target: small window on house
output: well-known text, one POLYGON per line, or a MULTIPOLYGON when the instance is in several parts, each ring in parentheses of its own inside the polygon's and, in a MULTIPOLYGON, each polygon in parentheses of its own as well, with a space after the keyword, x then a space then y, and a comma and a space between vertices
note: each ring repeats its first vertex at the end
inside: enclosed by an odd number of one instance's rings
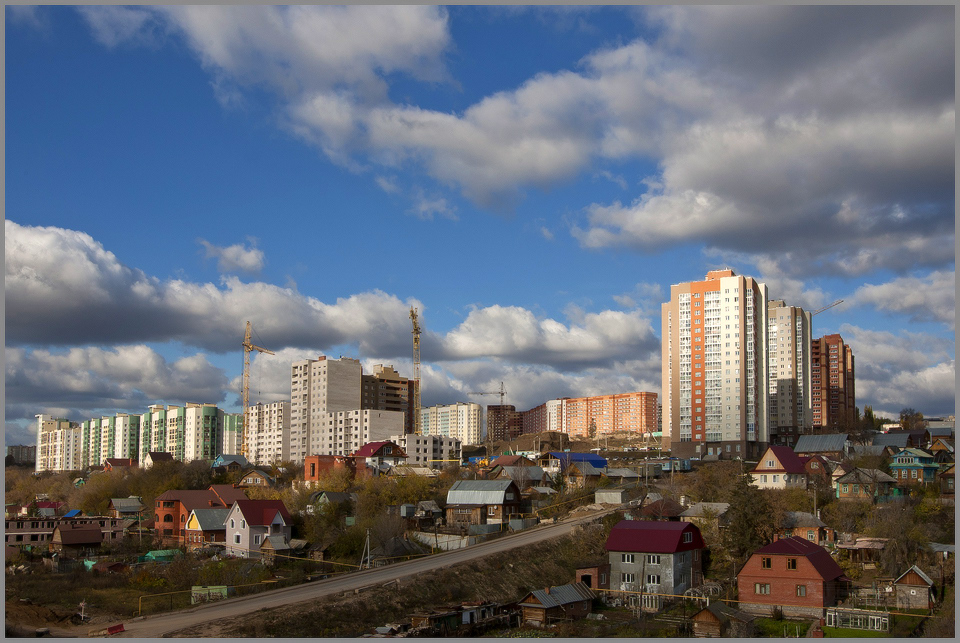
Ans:
POLYGON ((488 509, 488 516, 495 516, 496 514, 496 507, 494 506, 489 506, 488 509))
POLYGON ((807 534, 807 538, 810 542, 815 540, 815 532, 812 530, 808 530, 807 534))
POLYGON ((625 554, 621 554, 621 563, 635 563, 634 554, 631 553, 629 554, 623 553, 625 554))
POLYGON ((761 568, 764 569, 771 569, 772 565, 772 559, 769 557, 762 557, 761 560, 761 568))
POLYGON ((770 460, 766 461, 766 466, 769 468, 773 468, 775 465, 775 461, 773 460, 770 460))
POLYGON ((257 545, 259 545, 261 540, 261 536, 259 534, 254 536, 254 543, 257 545))
POLYGON ((233 519, 230 520, 230 525, 231 529, 235 528, 235 520, 233 519))
POLYGON ((240 523, 240 527, 241 529, 245 529, 246 528, 246 524, 244 519, 241 519, 240 523))
POLYGON ((683 534, 682 542, 685 543, 691 543, 692 541, 692 533, 688 532, 687 532, 683 534))
POLYGON ((623 583, 631 583, 635 582, 635 574, 631 573, 625 573, 620 575, 623 583))
POLYGON ((656 574, 649 574, 646 578, 646 584, 660 585, 660 575, 656 574))
POLYGON ((234 543, 236 544, 240 544, 241 542, 241 535, 239 534, 235 534, 234 537, 234 543))
POLYGON ((766 583, 755 583, 755 594, 760 595, 770 595, 770 584, 766 583))
POLYGON ((646 564, 661 565, 661 559, 660 555, 646 555, 646 564))
POLYGON ((797 559, 795 558, 787 558, 786 562, 786 566, 787 570, 797 570, 797 559))
POLYGON ((806 586, 804 585, 797 585, 796 588, 796 596, 799 597, 805 597, 806 595, 806 586))

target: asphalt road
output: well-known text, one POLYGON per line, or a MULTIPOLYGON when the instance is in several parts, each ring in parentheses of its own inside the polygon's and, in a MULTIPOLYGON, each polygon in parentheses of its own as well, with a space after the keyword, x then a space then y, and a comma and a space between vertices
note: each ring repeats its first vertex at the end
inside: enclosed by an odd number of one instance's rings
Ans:
POLYGON ((620 508, 616 507, 592 512, 551 525, 544 525, 465 548, 378 568, 360 571, 309 583, 243 597, 233 598, 174 612, 139 618, 124 622, 125 631, 117 636, 145 638, 157 637, 221 619, 247 615, 255 611, 288 606, 340 593, 373 586, 458 564, 571 533, 576 527, 620 508))

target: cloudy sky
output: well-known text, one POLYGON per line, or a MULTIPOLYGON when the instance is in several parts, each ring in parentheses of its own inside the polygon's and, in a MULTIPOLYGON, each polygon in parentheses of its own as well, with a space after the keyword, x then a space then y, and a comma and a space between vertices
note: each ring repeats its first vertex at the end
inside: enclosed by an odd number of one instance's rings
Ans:
POLYGON ((844 303, 815 317, 815 336, 840 332, 857 358, 857 403, 893 415, 907 405, 933 416, 955 412, 955 62, 954 7, 723 7, 575 8, 456 7, 6 7, 5 429, 7 443, 31 443, 34 414, 51 413, 79 420, 159 403, 212 402, 237 410, 244 324, 253 322, 256 342, 277 353, 253 359, 251 393, 254 401, 288 397, 290 361, 323 354, 391 364, 411 376, 410 305, 422 311, 423 403, 496 402, 470 393, 507 387, 507 401, 524 410, 555 397, 660 389, 660 306, 674 283, 702 279, 707 270, 726 266, 767 283, 770 296, 813 310, 843 298, 844 303))

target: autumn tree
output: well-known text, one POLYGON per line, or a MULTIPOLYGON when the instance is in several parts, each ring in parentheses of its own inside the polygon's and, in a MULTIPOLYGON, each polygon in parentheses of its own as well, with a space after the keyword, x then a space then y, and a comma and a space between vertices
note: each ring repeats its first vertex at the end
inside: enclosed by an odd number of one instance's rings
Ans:
POLYGON ((913 431, 925 430, 927 427, 927 422, 924 418, 922 413, 912 408, 908 407, 902 409, 900 412, 900 424, 902 429, 913 431))

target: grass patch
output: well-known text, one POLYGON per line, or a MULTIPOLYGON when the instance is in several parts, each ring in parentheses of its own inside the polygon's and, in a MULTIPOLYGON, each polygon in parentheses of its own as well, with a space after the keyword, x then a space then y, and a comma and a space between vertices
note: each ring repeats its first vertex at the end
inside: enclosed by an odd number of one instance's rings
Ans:
POLYGON ((798 637, 804 637, 810 625, 810 621, 780 620, 760 617, 753 620, 757 631, 757 637, 769 638, 798 637))
POLYGON ((882 632, 854 629, 824 626, 822 629, 824 634, 824 638, 887 638, 891 635, 886 632, 882 632))

